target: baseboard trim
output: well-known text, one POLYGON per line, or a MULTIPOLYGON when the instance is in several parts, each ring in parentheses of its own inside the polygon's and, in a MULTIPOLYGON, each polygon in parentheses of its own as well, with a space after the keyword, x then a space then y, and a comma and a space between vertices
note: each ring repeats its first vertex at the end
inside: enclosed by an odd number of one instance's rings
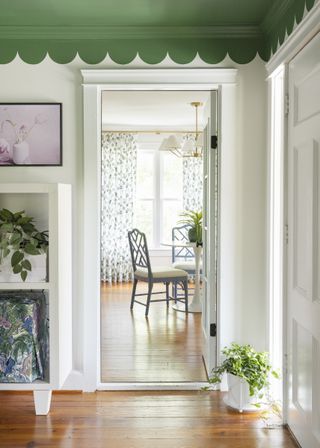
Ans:
MULTIPOLYGON (((208 382, 183 382, 163 383, 157 382, 149 383, 116 383, 100 383, 97 388, 98 391, 167 391, 178 390, 182 391, 191 390, 201 390, 206 387, 208 387, 208 382)), ((213 388, 211 389, 217 390, 217 388, 213 388)))

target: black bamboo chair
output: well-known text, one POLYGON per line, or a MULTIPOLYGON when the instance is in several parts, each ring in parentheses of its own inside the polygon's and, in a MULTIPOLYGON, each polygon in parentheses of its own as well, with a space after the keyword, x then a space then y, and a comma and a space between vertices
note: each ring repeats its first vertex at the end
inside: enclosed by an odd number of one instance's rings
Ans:
POLYGON ((188 312, 188 273, 181 269, 177 269, 170 266, 152 268, 151 266, 146 237, 144 233, 140 232, 138 229, 134 229, 128 232, 128 236, 134 274, 131 304, 130 308, 132 309, 135 302, 140 304, 146 307, 145 315, 148 316, 150 303, 155 302, 160 302, 165 301, 168 307, 171 300, 181 302, 185 304, 185 311, 188 312), (177 285, 177 284, 181 284, 184 290, 184 297, 175 299, 169 295, 169 287, 170 283, 177 285), (137 294, 136 291, 138 280, 148 284, 148 293, 137 294), (166 291, 152 292, 154 283, 163 283, 166 287, 166 291), (166 293, 166 298, 164 299, 151 300, 151 295, 162 294, 166 293), (147 296, 147 300, 145 304, 135 298, 141 296, 147 296))

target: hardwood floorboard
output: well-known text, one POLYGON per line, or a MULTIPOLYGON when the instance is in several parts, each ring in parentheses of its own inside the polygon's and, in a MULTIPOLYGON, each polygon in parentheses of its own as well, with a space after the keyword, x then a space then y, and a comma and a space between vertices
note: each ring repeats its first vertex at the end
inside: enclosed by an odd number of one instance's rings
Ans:
POLYGON ((47 416, 34 416, 33 398, 31 392, 17 393, 0 392, 0 447, 31 448, 41 447, 72 448, 210 448, 291 448, 297 447, 286 428, 265 429, 261 420, 257 414, 247 413, 240 414, 226 407, 222 400, 223 394, 218 392, 169 391, 125 392, 102 392, 78 394, 53 394, 51 413, 47 416))
MULTIPOLYGON (((110 285, 102 282, 101 292, 101 382, 181 382, 206 381, 207 377, 202 358, 202 341, 201 314, 186 314, 172 310, 171 303, 168 309, 164 302, 151 304, 148 319, 144 317, 145 307, 135 303, 134 310, 130 312, 131 284, 110 285)), ((147 284, 140 284, 137 292, 145 292, 147 284)), ((155 285, 155 290, 164 290, 163 285, 155 285)))

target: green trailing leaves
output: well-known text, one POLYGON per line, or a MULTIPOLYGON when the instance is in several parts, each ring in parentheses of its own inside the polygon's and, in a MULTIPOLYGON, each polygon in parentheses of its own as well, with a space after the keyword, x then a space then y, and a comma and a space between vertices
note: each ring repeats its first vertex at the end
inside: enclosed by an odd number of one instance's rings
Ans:
POLYGON ((9 223, 4 223, 3 225, 2 223, 1 230, 1 231, 6 232, 12 232, 14 227, 13 228, 13 224, 9 223))
POLYGON ((5 223, 12 222, 14 219, 14 214, 8 210, 7 209, 3 209, 1 210, 0 211, 0 219, 5 223))
POLYGON ((38 255, 40 254, 40 250, 33 244, 32 243, 28 243, 24 248, 25 252, 30 255, 38 255))
POLYGON ((26 260, 23 260, 21 264, 23 268, 29 271, 33 270, 32 269, 32 267, 30 261, 25 259, 26 260))
POLYGON ((23 272, 22 270, 20 274, 22 279, 25 283, 25 281, 27 277, 27 271, 23 270, 23 272))
POLYGON ((39 231, 35 226, 33 218, 26 215, 25 211, 21 211, 13 213, 7 209, 0 209, 0 264, 2 264, 4 258, 8 257, 11 253, 11 265, 14 274, 19 274, 24 282, 28 276, 28 272, 32 271, 32 266, 29 260, 26 259, 26 256, 30 255, 34 256, 43 253, 47 253, 48 243, 48 231, 39 231))
POLYGON ((225 359, 221 365, 213 369, 209 382, 212 384, 220 383, 224 373, 230 373, 243 379, 249 384, 249 391, 251 396, 257 395, 261 391, 269 385, 269 375, 272 374, 275 378, 279 378, 279 374, 273 370, 269 362, 269 356, 267 352, 256 352, 251 345, 240 345, 233 342, 229 348, 225 347, 222 351, 222 353, 225 357, 225 359))
POLYGON ((19 263, 21 262, 24 257, 24 254, 22 252, 18 251, 17 251, 12 255, 11 262, 12 267, 14 267, 19 263))
POLYGON ((13 268, 13 272, 16 274, 20 273, 22 270, 22 265, 20 264, 16 264, 13 268))

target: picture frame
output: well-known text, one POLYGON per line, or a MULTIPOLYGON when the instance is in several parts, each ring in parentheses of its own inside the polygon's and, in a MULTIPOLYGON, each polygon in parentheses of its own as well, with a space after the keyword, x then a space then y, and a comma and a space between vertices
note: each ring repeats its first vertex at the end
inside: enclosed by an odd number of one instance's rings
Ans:
POLYGON ((62 166, 62 103, 8 103, 0 103, 0 167, 35 166, 62 166))

